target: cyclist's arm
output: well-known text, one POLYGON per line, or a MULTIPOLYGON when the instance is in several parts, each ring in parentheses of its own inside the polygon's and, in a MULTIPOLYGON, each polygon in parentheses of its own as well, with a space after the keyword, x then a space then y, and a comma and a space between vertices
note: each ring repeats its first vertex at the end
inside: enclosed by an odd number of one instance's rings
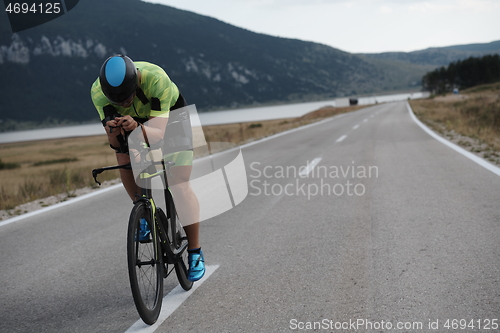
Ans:
POLYGON ((104 127, 104 128, 106 132, 109 144, 116 149, 117 148, 121 146, 121 144, 119 140, 119 135, 123 134, 124 133, 122 128, 117 125, 118 121, 116 120, 109 120, 104 127))
POLYGON ((175 103, 179 97, 179 91, 177 87, 170 79, 163 69, 155 65, 151 65, 151 68, 143 73, 145 78, 147 74, 148 80, 144 80, 144 87, 151 97, 151 111, 149 119, 145 127, 148 138, 151 144, 155 144, 164 138, 165 131, 169 117, 170 109, 175 103))
POLYGON ((93 84, 91 88, 91 98, 93 103, 95 107, 98 112, 101 122, 103 122, 104 128, 108 138, 108 141, 112 147, 120 147, 120 143, 118 139, 118 135, 122 133, 121 128, 117 128, 117 121, 113 119, 114 120, 107 120, 104 109, 109 103, 109 102, 102 92, 99 83, 99 78, 93 84))
MULTIPOLYGON (((164 132, 168 121, 168 117, 149 117, 146 125, 140 124, 130 116, 124 116, 117 119, 116 126, 121 126, 125 131, 129 132, 134 130, 141 125, 144 137, 147 143, 151 144, 155 144, 162 140, 164 136, 164 132)), ((108 134, 108 141, 110 136, 114 134, 108 134)))
POLYGON ((161 141, 164 137, 165 131, 169 117, 170 109, 177 99, 179 95, 177 86, 171 81, 166 73, 161 68, 157 67, 158 72, 154 75, 154 79, 149 81, 145 87, 151 96, 151 112, 146 125, 143 125, 143 132, 147 137, 148 142, 151 144, 155 144, 161 141))
POLYGON ((155 144, 161 141, 164 137, 165 130, 168 122, 168 117, 150 117, 146 125, 141 125, 142 127, 143 133, 147 139, 148 144, 155 144))

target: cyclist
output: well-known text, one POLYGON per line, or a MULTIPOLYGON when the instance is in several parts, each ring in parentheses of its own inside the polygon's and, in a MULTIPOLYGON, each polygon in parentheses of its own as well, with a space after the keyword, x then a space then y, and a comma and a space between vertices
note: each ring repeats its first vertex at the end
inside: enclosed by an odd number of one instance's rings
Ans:
MULTIPOLYGON (((102 65, 99 76, 93 84, 91 90, 91 98, 98 112, 107 135, 110 146, 116 153, 117 162, 122 165, 131 162, 128 150, 121 144, 119 139, 124 132, 132 131, 139 126, 146 132, 149 141, 158 141, 163 138, 170 111, 181 108, 187 105, 178 88, 170 79, 164 70, 158 66, 147 62, 133 62, 129 57, 122 55, 115 55, 107 59, 102 65)), ((189 262, 188 279, 192 281, 196 281, 202 278, 205 272, 204 258, 199 242, 199 203, 189 183, 192 166, 193 151, 189 149, 167 155, 166 159, 174 160, 175 164, 171 169, 171 176, 168 180, 175 198, 184 203, 178 207, 178 213, 184 222, 188 243, 189 262)), ((120 169, 120 177, 129 196, 134 201, 140 190, 136 184, 132 170, 120 169)), ((146 239, 150 236, 147 224, 144 219, 140 237, 146 239)))

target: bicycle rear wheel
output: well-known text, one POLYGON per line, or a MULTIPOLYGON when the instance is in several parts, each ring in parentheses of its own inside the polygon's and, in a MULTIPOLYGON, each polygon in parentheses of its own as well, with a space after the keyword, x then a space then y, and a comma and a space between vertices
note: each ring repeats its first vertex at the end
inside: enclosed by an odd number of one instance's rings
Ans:
POLYGON ((176 238, 177 248, 186 247, 180 256, 179 260, 174 265, 177 277, 180 284, 183 289, 187 291, 191 289, 193 285, 193 282, 188 280, 188 272, 189 264, 188 260, 187 241, 187 237, 183 227, 180 222, 178 216, 175 215, 172 222, 176 224, 176 233, 172 236, 176 238))
POLYGON ((156 230, 151 219, 150 209, 144 203, 140 202, 135 205, 131 213, 129 222, 127 242, 127 246, 128 268, 131 288, 135 305, 142 320, 147 324, 151 325, 155 323, 159 315, 161 307, 163 295, 163 257, 159 240, 156 230), (140 230, 140 222, 143 217, 148 223, 151 233, 148 241, 140 240, 139 236, 140 230))
POLYGON ((175 239, 175 250, 184 248, 178 259, 174 264, 174 266, 178 280, 182 288, 187 291, 192 288, 193 282, 187 279, 189 266, 187 246, 188 242, 186 233, 178 217, 173 199, 169 194, 166 201, 170 218, 168 220, 169 225, 167 234, 169 239, 169 243, 173 244, 175 239))

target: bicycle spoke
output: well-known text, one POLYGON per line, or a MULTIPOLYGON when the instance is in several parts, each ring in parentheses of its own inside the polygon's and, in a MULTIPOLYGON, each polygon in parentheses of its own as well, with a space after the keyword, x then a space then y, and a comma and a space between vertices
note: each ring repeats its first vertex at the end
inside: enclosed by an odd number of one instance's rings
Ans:
POLYGON ((143 293, 145 304, 150 310, 154 305, 156 298, 151 296, 155 296, 155 279, 156 271, 150 268, 153 267, 148 267, 147 271, 146 271, 138 267, 138 274, 139 285, 144 286, 144 293, 143 293))
POLYGON ((151 309, 154 307, 156 300, 156 276, 157 272, 156 268, 157 262, 154 258, 155 252, 151 242, 145 243, 136 242, 138 245, 136 274, 137 274, 139 288, 141 289, 141 295, 143 296, 144 302, 147 308, 151 309))

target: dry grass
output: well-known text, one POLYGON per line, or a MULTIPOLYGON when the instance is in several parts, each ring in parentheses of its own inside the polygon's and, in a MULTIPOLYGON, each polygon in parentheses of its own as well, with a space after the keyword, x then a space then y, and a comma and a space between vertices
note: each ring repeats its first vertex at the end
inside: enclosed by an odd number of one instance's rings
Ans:
MULTIPOLYGON (((11 209, 20 204, 62 193, 67 193, 69 197, 75 189, 94 185, 91 170, 96 167, 116 163, 115 158, 111 152, 105 136, 61 139, 5 144, 0 145, 0 155, 4 164, 19 164, 18 168, 0 170, 0 210, 11 209)), ((119 177, 117 172, 102 176, 103 179, 110 179, 119 177)))
POLYGON ((411 100, 410 103, 416 116, 425 123, 436 131, 453 140, 457 135, 472 139, 473 140, 456 139, 457 143, 476 153, 481 153, 486 158, 495 163, 500 163, 500 82, 498 83, 474 87, 463 91, 458 95, 451 94, 444 96, 439 96, 423 100, 411 100))
POLYGON ((214 142, 230 142, 239 145, 248 142, 256 140, 278 133, 330 117, 339 114, 356 110, 362 108, 362 106, 351 106, 342 108, 326 107, 309 113, 301 117, 284 119, 241 123, 221 125, 204 126, 203 129, 207 141, 214 142))
MULTIPOLYGON (((116 164, 115 154, 109 147, 106 136, 98 136, 47 140, 6 144, 0 144, 0 167, 0 180, 0 210, 10 210, 21 204, 63 193, 72 196, 73 191, 79 188, 96 186, 91 175, 91 170, 98 167, 116 164)), ((216 142, 230 142, 239 145, 243 143, 255 140, 341 113, 352 111, 361 108, 359 105, 354 107, 338 108, 329 107, 318 110, 299 118, 221 125, 207 126, 203 128, 207 141, 216 142)), ((119 178, 118 171, 105 172, 98 177, 101 181, 119 178)))

